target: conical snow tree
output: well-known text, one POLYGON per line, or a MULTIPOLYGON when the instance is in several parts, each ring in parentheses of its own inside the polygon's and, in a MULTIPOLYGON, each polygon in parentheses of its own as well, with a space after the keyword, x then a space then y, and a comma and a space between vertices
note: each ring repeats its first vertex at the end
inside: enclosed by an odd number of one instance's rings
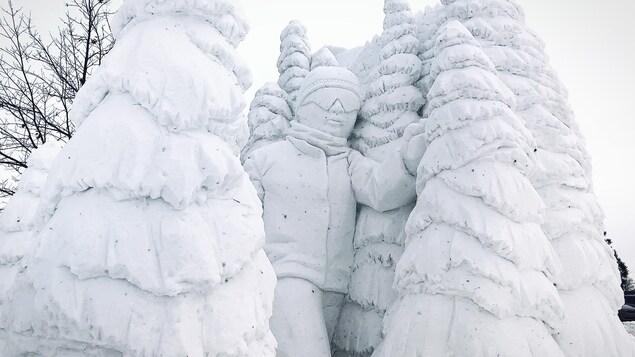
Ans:
POLYGON ((287 131, 290 127, 289 123, 293 118, 293 112, 296 92, 300 88, 300 84, 309 71, 316 67, 338 65, 337 60, 331 51, 325 47, 321 49, 312 56, 307 56, 309 49, 306 39, 306 29, 298 21, 292 21, 283 32, 282 43, 290 51, 295 51, 291 53, 283 51, 279 60, 279 69, 282 74, 279 82, 286 86, 286 90, 281 89, 279 84, 273 83, 266 83, 257 92, 249 108, 248 122, 250 135, 247 145, 243 148, 241 158, 245 158, 254 150, 285 138, 287 131), (307 51, 296 51, 300 46, 307 51), (297 39, 302 37, 302 41, 297 39))
POLYGON ((340 66, 339 62, 331 50, 327 47, 323 47, 314 54, 312 55, 311 60, 311 70, 312 70, 318 67, 329 66, 340 66))
MULTIPOLYGON (((375 47, 380 49, 376 55, 378 59, 377 63, 362 80, 365 93, 360 118, 353 135, 352 145, 366 156, 382 162, 396 154, 404 141, 400 140, 406 127, 420 119, 418 112, 425 100, 414 83, 421 78, 421 62, 417 56, 418 41, 414 35, 414 17, 406 0, 386 0, 384 7, 385 17, 383 33, 373 40, 375 47)), ((396 293, 393 288, 395 266, 403 251, 405 223, 413 207, 409 205, 398 209, 383 213, 366 206, 361 206, 354 239, 355 255, 352 277, 346 302, 341 313, 334 340, 339 355, 370 356, 382 339, 382 322, 386 309, 395 301, 396 293)))
MULTIPOLYGON (((441 4, 438 4, 431 8, 427 8, 426 11, 418 12, 415 17, 415 33, 418 43, 418 56, 422 63, 421 78, 415 84, 420 90, 425 99, 426 98, 432 84, 432 79, 431 70, 434 58, 436 38, 435 34, 442 25, 447 22, 445 10, 441 4)), ((426 103, 424 103, 424 111, 426 103)))
POLYGON ((37 221, 35 217, 41 193, 46 181, 50 167, 61 148, 61 144, 53 140, 49 140, 31 153, 27 161, 27 168, 21 175, 17 190, 0 215, 0 306, 7 300, 6 293, 13 283, 18 272, 28 264, 24 261, 26 255, 32 250, 33 236, 37 228, 37 221))
POLYGON ((277 64, 280 76, 278 82, 281 88, 285 90, 289 95, 293 103, 295 100, 302 81, 311 69, 311 50, 307 35, 307 29, 299 21, 295 20, 290 22, 280 35, 280 53, 277 64))
POLYGON ((262 249, 264 241, 261 204, 238 158, 238 143, 243 141, 247 125, 240 114, 244 106, 243 92, 250 84, 250 75, 234 49, 245 36, 248 28, 240 8, 234 0, 125 0, 112 22, 118 42, 77 96, 71 115, 79 128, 57 159, 42 197, 41 214, 49 219, 39 235, 39 245, 27 271, 31 287, 16 290, 8 307, 22 306, 30 299, 31 308, 2 310, 2 326, 11 332, 11 338, 0 342, 4 355, 91 356, 274 356, 275 342, 267 324, 271 314, 275 275, 262 249))
POLYGON ((248 141, 242 152, 241 157, 243 160, 253 151, 261 147, 277 141, 285 139, 287 130, 291 127, 289 123, 293 118, 290 100, 286 92, 279 87, 276 83, 267 83, 257 91, 251 104, 248 116, 248 124, 250 131, 250 136, 248 141))
POLYGON ((561 324, 563 310, 558 293, 549 279, 558 269, 553 249, 540 227, 541 215, 544 204, 526 176, 531 166, 535 142, 514 112, 515 96, 498 78, 492 63, 466 28, 452 20, 440 28, 436 36, 435 57, 431 70, 433 83, 427 97, 428 105, 424 121, 427 149, 418 170, 417 181, 418 202, 408 221, 406 249, 397 267, 396 282, 400 297, 385 318, 386 338, 376 356, 563 356, 550 332, 561 324))
POLYGON ((421 77, 421 62, 417 56, 419 42, 415 36, 414 17, 406 0, 386 0, 384 8, 385 16, 383 33, 372 41, 380 48, 379 55, 379 62, 362 81, 364 92, 363 104, 360 113, 361 118, 353 134, 352 141, 353 146, 364 154, 373 158, 382 159, 388 154, 396 152, 400 144, 397 140, 408 125, 418 120, 417 111, 422 107, 424 100, 420 92, 414 85, 421 77))
POLYGON ((620 276, 612 251, 604 240, 603 213, 592 190, 591 173, 591 161, 567 98, 567 92, 549 62, 543 41, 525 25, 523 11, 515 1, 482 0, 477 3, 465 0, 453 1, 445 0, 447 15, 460 20, 480 42, 498 70, 500 79, 515 93, 518 104, 516 112, 537 140, 536 164, 531 176, 532 182, 546 204, 542 227, 558 255, 563 267, 562 273, 555 276, 553 281, 559 291, 565 308, 566 318, 562 328, 553 335, 566 356, 635 356, 635 345, 618 318, 617 311, 623 304, 623 294, 620 288, 620 276))

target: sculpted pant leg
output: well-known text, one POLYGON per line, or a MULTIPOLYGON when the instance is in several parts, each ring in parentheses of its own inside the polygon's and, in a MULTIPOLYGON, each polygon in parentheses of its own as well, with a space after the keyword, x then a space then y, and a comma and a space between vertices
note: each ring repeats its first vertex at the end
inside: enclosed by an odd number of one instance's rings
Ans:
POLYGON ((296 278, 281 278, 276 286, 272 317, 270 321, 271 329, 278 343, 277 357, 330 357, 330 345, 326 330, 323 312, 323 294, 321 290, 307 280, 296 278))
POLYGON ((323 294, 323 309, 324 317, 327 333, 329 340, 332 340, 335 330, 337 324, 339 320, 340 313, 344 300, 345 294, 341 293, 325 291, 323 294))

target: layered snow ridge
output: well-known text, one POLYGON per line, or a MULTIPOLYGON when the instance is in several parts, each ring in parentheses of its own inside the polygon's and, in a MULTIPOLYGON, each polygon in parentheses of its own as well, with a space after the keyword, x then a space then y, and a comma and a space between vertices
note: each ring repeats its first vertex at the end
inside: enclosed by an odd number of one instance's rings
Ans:
POLYGON ((27 169, 22 173, 17 190, 0 215, 0 307, 6 303, 7 293, 15 281, 19 273, 23 271, 28 264, 26 260, 32 249, 34 235, 38 228, 38 221, 35 213, 37 209, 42 191, 47 179, 50 166, 61 149, 61 144, 53 140, 49 140, 31 153, 27 161, 27 169))
POLYGON ((27 268, 8 294, 9 303, 3 306, 0 317, 0 354, 8 357, 35 354, 46 356, 274 356, 276 343, 268 327, 276 277, 262 249, 264 242, 261 204, 237 155, 247 136, 243 92, 250 84, 250 73, 234 49, 246 34, 247 25, 235 0, 126 0, 112 22, 118 41, 101 66, 77 95, 72 114, 79 128, 53 164, 38 211, 43 224, 27 268))
POLYGON ((535 141, 515 112, 516 98, 500 79, 494 65, 468 30, 458 21, 448 21, 435 34, 434 55, 429 71, 431 82, 424 119, 427 150, 418 169, 417 182, 418 201, 406 225, 407 238, 405 251, 397 265, 395 283, 400 297, 387 313, 385 321, 385 340, 374 356, 560 356, 564 355, 550 333, 561 326, 564 311, 558 292, 550 280, 561 271, 554 251, 540 226, 544 204, 528 178, 533 166, 535 141))
POLYGON ((241 158, 244 160, 253 151, 268 144, 285 139, 287 131, 290 127, 290 122, 293 118, 291 100, 286 92, 279 87, 277 83, 266 83, 263 87, 258 90, 250 106, 248 117, 248 123, 250 134, 249 139, 242 151, 241 158))
POLYGON ((331 50, 327 47, 323 47, 311 56, 311 70, 312 70, 318 67, 325 67, 332 66, 330 67, 336 66, 334 67, 340 66, 340 64, 336 57, 331 50))
POLYGON ((277 64, 280 76, 278 82, 281 88, 287 92, 292 102, 295 102, 297 93, 304 78, 309 72, 311 68, 311 50, 307 35, 307 29, 301 22, 294 20, 287 25, 280 36, 280 53, 277 64))
POLYGON ((531 173, 531 181, 547 206, 541 223, 542 229, 551 242, 563 267, 562 271, 553 277, 553 283, 558 289, 564 305, 566 317, 562 328, 553 333, 565 356, 635 356, 635 345, 616 315, 623 302, 619 274, 612 250, 604 240, 603 213, 592 190, 591 173, 591 161, 568 100, 566 90, 549 62, 543 41, 525 24, 523 11, 515 1, 489 0, 470 1, 464 0, 444 0, 446 16, 461 21, 482 46, 485 53, 492 61, 498 72, 498 76, 513 92, 518 104, 515 111, 536 140, 535 166, 531 173))
POLYGON ((406 0, 386 0, 384 8, 385 15, 384 26, 384 31, 373 39, 373 47, 379 48, 377 61, 371 70, 360 78, 364 94, 359 120, 351 140, 353 147, 367 156, 380 158, 386 156, 386 152, 395 151, 394 145, 388 145, 401 137, 406 127, 419 119, 417 112, 424 104, 424 99, 420 91, 414 85, 421 77, 421 62, 417 56, 418 50, 418 41, 415 35, 414 17, 406 0))
MULTIPOLYGON (((372 62, 368 69, 359 68, 355 69, 360 77, 364 94, 361 112, 350 144, 366 156, 381 162, 397 152, 404 143, 401 138, 406 127, 420 119, 418 112, 424 103, 424 98, 415 84, 421 77, 421 62, 417 56, 418 42, 415 36, 414 17, 406 0, 386 0, 384 8, 385 16, 383 33, 378 35, 357 57, 372 56, 372 60, 362 59, 354 63, 372 62)), ((352 277, 347 296, 334 337, 336 356, 370 356, 383 339, 382 322, 385 312, 393 303, 397 296, 393 286, 396 264, 402 255, 405 236, 405 223, 413 207, 409 205, 398 209, 382 213, 360 205, 354 240, 355 252, 352 277)))
MULTIPOLYGON (((282 34, 282 50, 281 59, 285 64, 292 63, 301 64, 303 70, 302 75, 294 78, 288 82, 283 83, 287 88, 287 90, 282 89, 278 83, 266 83, 257 91, 249 109, 248 122, 250 135, 247 143, 243 149, 241 157, 243 161, 250 153, 259 148, 286 138, 287 132, 290 127, 290 122, 294 116, 296 96, 299 85, 309 71, 317 67, 326 66, 340 66, 335 56, 327 47, 323 47, 314 54, 310 54, 307 40, 302 42, 302 48, 306 48, 306 51, 289 54, 284 50, 290 41, 299 41, 297 37, 298 33, 305 34, 306 30, 298 21, 292 21, 285 29, 282 34), (289 62, 293 58, 297 58, 306 56, 307 61, 289 62), (287 61, 282 59, 282 55, 286 55, 287 61), (304 68, 306 63, 308 67, 304 68)), ((284 66, 280 68, 283 74, 295 70, 284 66)))
POLYGON ((124 2, 113 21, 113 30, 118 40, 123 39, 106 65, 100 67, 84 90, 79 93, 73 109, 72 120, 79 124, 83 123, 110 92, 128 93, 164 127, 173 132, 203 128, 230 144, 233 151, 244 145, 248 136, 247 122, 239 116, 244 106, 243 92, 252 85, 251 73, 234 48, 246 35, 247 25, 239 9, 232 0, 190 0, 168 1, 132 0, 124 2), (170 51, 166 44, 180 44, 170 51), (162 25, 162 31, 155 30, 162 25))

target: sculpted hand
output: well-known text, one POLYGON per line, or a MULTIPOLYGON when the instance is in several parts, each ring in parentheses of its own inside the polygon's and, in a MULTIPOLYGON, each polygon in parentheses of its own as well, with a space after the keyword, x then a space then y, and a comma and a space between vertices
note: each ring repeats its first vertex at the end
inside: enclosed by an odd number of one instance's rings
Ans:
POLYGON ((404 142, 402 145, 400 152, 407 170, 414 176, 416 176, 418 166, 427 148, 425 138, 423 134, 424 130, 424 125, 419 123, 411 123, 406 129, 403 136, 404 142))

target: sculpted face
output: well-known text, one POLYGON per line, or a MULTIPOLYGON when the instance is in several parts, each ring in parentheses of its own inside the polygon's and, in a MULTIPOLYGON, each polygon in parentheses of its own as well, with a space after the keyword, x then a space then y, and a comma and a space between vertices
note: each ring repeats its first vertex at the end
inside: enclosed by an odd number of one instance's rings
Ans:
POLYGON ((329 88, 322 88, 308 95, 304 100, 302 106, 298 108, 296 115, 299 122, 304 125, 338 137, 345 138, 349 137, 355 124, 358 112, 361 104, 357 95, 349 90, 335 87, 329 88))

